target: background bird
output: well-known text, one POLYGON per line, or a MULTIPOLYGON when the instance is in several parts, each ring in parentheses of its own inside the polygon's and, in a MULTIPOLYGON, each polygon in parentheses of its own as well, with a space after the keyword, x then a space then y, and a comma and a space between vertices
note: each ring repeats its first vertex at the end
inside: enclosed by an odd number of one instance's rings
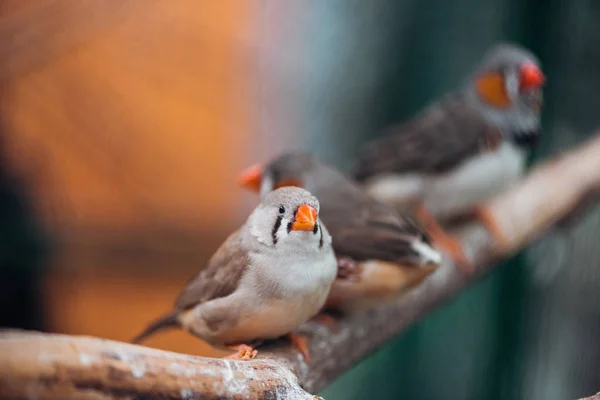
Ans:
POLYGON ((190 281, 177 300, 173 311, 155 322, 132 341, 139 342, 159 330, 171 326, 180 326, 215 346, 231 348, 239 351, 230 358, 249 359, 256 355, 253 342, 287 335, 308 360, 308 352, 304 338, 289 334, 292 330, 318 313, 325 301, 336 274, 336 262, 331 245, 331 237, 318 218, 319 201, 303 188, 288 187, 276 190, 266 195, 241 228, 229 236, 209 261, 207 266, 190 281))
POLYGON ((389 207, 375 200, 354 182, 339 171, 319 161, 309 154, 301 152, 283 154, 264 166, 256 165, 247 169, 241 176, 241 185, 265 196, 271 191, 281 186, 299 186, 305 188, 318 197, 321 207, 320 215, 333 237, 333 247, 338 261, 339 271, 327 301, 327 306, 348 312, 366 308, 392 297, 418 283, 436 268, 442 256, 430 246, 427 235, 412 221, 402 217, 389 207))
POLYGON ((391 205, 401 208, 410 207, 432 236, 434 243, 445 249, 459 265, 469 266, 459 242, 444 231, 437 222, 467 215, 478 217, 498 242, 504 240, 493 219, 480 203, 505 189, 519 179, 525 168, 527 152, 535 145, 539 136, 540 112, 542 101, 542 89, 545 79, 538 60, 532 53, 515 45, 499 44, 490 49, 463 88, 432 104, 410 121, 390 129, 388 135, 367 145, 359 154, 355 174, 373 196, 391 205))

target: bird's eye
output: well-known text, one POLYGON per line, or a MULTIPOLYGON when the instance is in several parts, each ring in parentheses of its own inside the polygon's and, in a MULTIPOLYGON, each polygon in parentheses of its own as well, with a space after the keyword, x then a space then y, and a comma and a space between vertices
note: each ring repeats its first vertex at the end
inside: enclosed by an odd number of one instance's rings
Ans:
POLYGON ((285 207, 282 205, 280 205, 279 208, 279 212, 280 214, 284 214, 285 212, 285 207))

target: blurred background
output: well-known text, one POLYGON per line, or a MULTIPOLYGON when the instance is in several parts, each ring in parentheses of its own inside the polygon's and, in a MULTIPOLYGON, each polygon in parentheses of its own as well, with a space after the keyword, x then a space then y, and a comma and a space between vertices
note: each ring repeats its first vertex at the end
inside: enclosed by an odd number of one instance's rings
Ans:
MULTIPOLYGON (((229 1, 157 0, 2 0, 0 6, 0 326, 129 340, 150 320, 169 309, 180 289, 256 204, 257 199, 236 186, 237 173, 243 168, 287 149, 304 148, 345 169, 352 165, 352 156, 360 144, 379 135, 383 127, 408 117, 441 94, 458 86, 491 43, 510 40, 529 48, 539 56, 547 76, 543 143, 531 161, 559 152, 584 140, 600 123, 600 3, 596 1, 447 0, 233 0, 229 1)), ((329 399, 572 399, 600 391, 600 268, 600 207, 573 224, 557 229, 337 380, 322 395, 329 399)), ((183 332, 167 332, 148 340, 148 346, 193 354, 222 355, 183 332)))

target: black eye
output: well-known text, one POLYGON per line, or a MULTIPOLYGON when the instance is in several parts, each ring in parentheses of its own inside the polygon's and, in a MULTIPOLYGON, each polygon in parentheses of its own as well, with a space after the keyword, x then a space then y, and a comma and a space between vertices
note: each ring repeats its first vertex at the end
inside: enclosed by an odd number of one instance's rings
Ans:
POLYGON ((279 208, 279 212, 280 214, 284 214, 285 212, 285 207, 282 205, 280 205, 279 208))

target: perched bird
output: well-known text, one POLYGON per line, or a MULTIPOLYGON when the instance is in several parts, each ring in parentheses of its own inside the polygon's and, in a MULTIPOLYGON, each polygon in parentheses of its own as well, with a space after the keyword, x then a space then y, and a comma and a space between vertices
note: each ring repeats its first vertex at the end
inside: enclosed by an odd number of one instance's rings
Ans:
POLYGON ((336 274, 336 261, 331 245, 331 236, 318 218, 319 201, 303 188, 287 187, 272 192, 265 196, 241 228, 228 237, 202 270, 190 281, 178 298, 173 311, 150 325, 132 341, 137 343, 159 330, 173 326, 179 326, 198 336, 214 346, 234 349, 239 351, 228 358, 250 359, 257 355, 252 343, 286 335, 299 349, 308 362, 308 354, 305 338, 290 334, 294 329, 317 314, 325 302, 336 274))
POLYGON ((499 44, 490 49, 463 88, 433 103, 417 116, 405 123, 391 128, 388 135, 367 145, 359 155, 354 175, 374 197, 396 207, 409 207, 432 236, 433 242, 447 251, 458 264, 471 269, 458 241, 443 230, 437 221, 467 216, 479 218, 498 242, 504 240, 493 218, 481 205, 485 200, 502 191, 519 179, 525 167, 527 153, 535 144, 539 136, 540 112, 543 96, 542 89, 545 79, 538 60, 532 53, 515 45, 499 44))
POLYGON ((338 277, 334 282, 327 303, 327 307, 349 312, 367 308, 386 300, 415 285, 432 272, 441 261, 441 255, 429 245, 427 235, 410 220, 402 217, 389 207, 375 200, 353 181, 337 170, 319 161, 308 153, 294 152, 279 156, 264 166, 254 165, 242 173, 240 180, 242 186, 266 196, 273 190, 283 186, 302 186, 318 197, 321 207, 320 216, 333 237, 333 246, 338 262, 338 277))

